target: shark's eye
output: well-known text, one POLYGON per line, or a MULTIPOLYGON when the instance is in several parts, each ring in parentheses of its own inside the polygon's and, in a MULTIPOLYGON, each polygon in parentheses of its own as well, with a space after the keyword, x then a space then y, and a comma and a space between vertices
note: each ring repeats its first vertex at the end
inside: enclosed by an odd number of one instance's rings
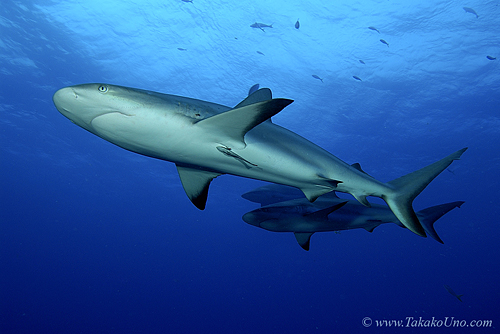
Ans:
POLYGON ((101 93, 106 93, 108 91, 108 87, 105 85, 101 85, 98 87, 98 91, 101 93))

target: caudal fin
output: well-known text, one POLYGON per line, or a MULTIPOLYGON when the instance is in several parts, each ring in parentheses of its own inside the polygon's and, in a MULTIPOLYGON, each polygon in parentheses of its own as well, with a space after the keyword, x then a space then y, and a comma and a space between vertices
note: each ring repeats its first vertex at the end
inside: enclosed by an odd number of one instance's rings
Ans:
POLYGON ((382 196, 392 211, 404 226, 418 235, 426 238, 426 233, 412 207, 412 202, 431 181, 451 164, 454 160, 458 160, 468 148, 464 148, 428 166, 387 183, 393 189, 394 190, 382 196))
POLYGON ((444 243, 438 235, 434 228, 434 223, 445 214, 457 207, 461 208, 461 205, 465 202, 461 201, 456 201, 458 202, 453 202, 430 207, 426 209, 416 212, 422 226, 427 234, 440 243, 444 243))

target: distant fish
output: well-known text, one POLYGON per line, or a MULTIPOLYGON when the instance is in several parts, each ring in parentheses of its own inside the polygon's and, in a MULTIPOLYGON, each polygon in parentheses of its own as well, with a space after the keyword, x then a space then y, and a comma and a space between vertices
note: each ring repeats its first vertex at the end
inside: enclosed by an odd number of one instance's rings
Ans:
POLYGON ((372 26, 368 27, 368 29, 373 30, 379 33, 380 33, 378 29, 372 26))
POLYGON ((259 89, 260 85, 257 83, 258 84, 254 84, 249 90, 248 95, 250 95, 259 89))
POLYGON ((359 81, 362 81, 362 79, 357 76, 353 76, 353 78, 359 81))
POLYGON ((192 3, 193 3, 193 0, 182 0, 183 2, 192 3))
POLYGON ((367 64, 362 60, 360 60, 358 61, 362 64, 367 64))
POLYGON ((486 56, 487 59, 492 60, 496 60, 496 57, 494 57, 487 55, 489 56, 486 56))
POLYGON ((455 297, 460 301, 462 302, 461 298, 463 295, 464 294, 460 294, 460 295, 454 292, 450 286, 446 285, 444 285, 444 287, 449 293, 455 297))
POLYGON ((265 55, 264 56, 266 55, 264 53, 260 51, 257 51, 255 52, 261 55, 265 55))
POLYGON ((295 24, 295 28, 298 29, 300 28, 300 25, 299 20, 298 18, 295 24))
MULTIPOLYGON (((187 49, 179 47, 177 49, 181 51, 187 51, 187 49)), ((183 0, 183 1, 184 1, 185 0, 183 0)))
POLYGON ((463 9, 464 9, 466 13, 470 13, 476 15, 476 18, 478 18, 478 15, 475 11, 475 10, 469 7, 463 7, 463 9))
POLYGON ((389 48, 389 44, 383 39, 380 39, 380 42, 388 46, 389 48))
POLYGON ((255 28, 257 28, 263 31, 264 32, 266 31, 262 28, 273 28, 272 25, 274 24, 269 25, 261 23, 255 22, 254 24, 250 25, 250 27, 255 28))
POLYGON ((311 76, 316 79, 321 80, 322 83, 323 81, 323 79, 318 76, 314 74, 311 76))

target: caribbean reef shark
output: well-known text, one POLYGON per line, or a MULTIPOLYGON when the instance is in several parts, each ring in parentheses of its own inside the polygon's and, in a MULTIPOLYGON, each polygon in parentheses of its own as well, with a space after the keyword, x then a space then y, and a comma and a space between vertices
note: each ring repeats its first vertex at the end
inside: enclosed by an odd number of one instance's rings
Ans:
MULTIPOLYGON (((362 228, 370 232, 381 224, 392 223, 404 227, 386 205, 374 204, 370 207, 366 207, 353 200, 342 199, 336 196, 335 192, 331 192, 320 197, 312 204, 304 198, 301 193, 289 187, 277 185, 270 185, 258 188, 242 195, 242 197, 254 202, 261 203, 262 207, 249 212, 243 215, 243 220, 249 224, 269 231, 280 232, 293 232, 299 245, 305 250, 309 250, 311 236, 317 232, 338 231, 362 228)), ((462 205, 463 200, 431 207, 417 212, 417 216, 427 234, 439 242, 444 243, 436 232, 433 225, 438 219, 451 210, 462 205)))
POLYGON ((412 207, 412 201, 430 182, 454 160, 459 158, 466 149, 462 149, 435 163, 415 172, 386 183, 381 182, 363 172, 359 166, 351 166, 304 138, 272 122, 270 118, 294 101, 281 98, 273 99, 270 89, 262 88, 253 93, 233 108, 201 100, 106 84, 93 83, 67 87, 56 91, 52 99, 58 111, 82 128, 122 148, 144 155, 175 163, 185 192, 196 207, 205 208, 210 183, 216 177, 223 174, 229 174, 292 186, 300 189, 310 201, 333 190, 352 194, 360 203, 369 206, 366 196, 375 196, 383 198, 400 221, 412 231, 421 236, 427 236, 412 207))

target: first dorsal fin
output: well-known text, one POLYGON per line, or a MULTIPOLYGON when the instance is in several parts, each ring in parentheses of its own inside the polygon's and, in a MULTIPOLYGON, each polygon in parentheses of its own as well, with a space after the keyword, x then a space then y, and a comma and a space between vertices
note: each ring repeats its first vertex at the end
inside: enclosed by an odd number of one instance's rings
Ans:
POLYGON ((206 203, 208 195, 209 185, 213 179, 222 174, 176 165, 183 187, 187 195, 193 204, 200 210, 204 210, 206 203))
POLYGON ((226 112, 210 117, 195 124, 196 127, 203 127, 204 131, 209 131, 214 134, 219 138, 221 144, 223 144, 227 147, 240 149, 245 147, 244 136, 249 130, 273 116, 279 112, 288 105, 294 101, 280 98, 259 102, 230 110, 226 112))
POLYGON ((348 202, 346 199, 346 201, 317 211, 310 213, 306 214, 306 216, 313 219, 317 219, 321 220, 322 219, 328 219, 328 215, 337 210, 346 204, 348 202))

